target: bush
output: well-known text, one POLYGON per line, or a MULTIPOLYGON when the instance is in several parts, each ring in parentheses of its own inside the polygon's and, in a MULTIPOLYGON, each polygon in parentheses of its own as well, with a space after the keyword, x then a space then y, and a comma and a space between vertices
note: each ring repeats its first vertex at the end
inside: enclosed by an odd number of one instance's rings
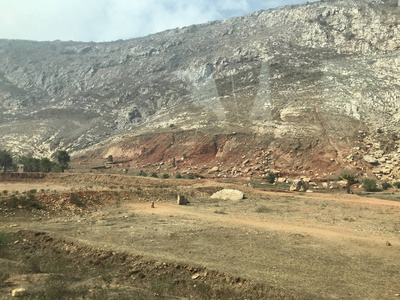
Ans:
POLYGON ((74 205, 78 207, 84 207, 85 205, 85 204, 77 194, 71 194, 70 197, 69 202, 74 205))
POLYGON ((275 175, 273 173, 269 173, 266 177, 267 178, 265 178, 268 183, 273 184, 275 181, 275 175))
POLYGON ((153 172, 151 175, 151 177, 158 178, 158 176, 156 172, 153 172))
POLYGON ((383 182, 382 185, 382 189, 385 190, 389 189, 389 188, 393 186, 391 184, 387 182, 383 182))
POLYGON ((162 175, 163 180, 164 179, 168 179, 169 177, 169 175, 165 173, 163 174, 162 175))
POLYGON ((393 183, 393 186, 397 188, 400 188, 400 182, 397 182, 393 183))
POLYGON ((20 207, 27 209, 37 209, 39 210, 44 208, 40 202, 36 199, 34 194, 30 193, 24 193, 27 195, 24 195, 12 194, 9 198, 7 202, 8 206, 12 208, 22 208, 20 207))
POLYGON ((190 175, 189 174, 188 179, 195 179, 195 176, 194 175, 190 175))
POLYGON ((376 189, 376 181, 372 179, 366 178, 364 181, 362 186, 365 190, 366 191, 371 192, 376 191, 377 187, 376 189))
POLYGON ((147 177, 147 173, 141 171, 141 172, 138 173, 138 177, 139 176, 147 177))
POLYGON ((175 176, 175 178, 179 179, 183 178, 182 177, 181 173, 177 173, 175 176))
POLYGON ((343 173, 339 178, 339 180, 346 180, 346 189, 347 193, 351 193, 350 192, 351 185, 355 184, 357 181, 357 176, 353 174, 343 173))

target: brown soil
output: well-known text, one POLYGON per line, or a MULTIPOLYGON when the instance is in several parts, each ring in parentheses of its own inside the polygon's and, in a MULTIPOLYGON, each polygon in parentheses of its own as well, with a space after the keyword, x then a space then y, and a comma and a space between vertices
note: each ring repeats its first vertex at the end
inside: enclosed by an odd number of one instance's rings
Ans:
MULTIPOLYGON (((206 180, 162 180, 150 178, 134 178, 127 176, 114 176, 60 174, 43 180, 43 184, 59 184, 61 180, 66 186, 73 186, 76 181, 82 191, 38 194, 36 198, 45 206, 45 211, 2 208, 0 226, 2 231, 19 232, 13 250, 16 254, 34 256, 46 249, 54 260, 67 259, 91 269, 113 265, 113 286, 128 293, 129 287, 153 293, 154 286, 168 286, 158 291, 166 297, 192 297, 196 299, 280 299, 284 298, 313 299, 392 299, 399 292, 398 271, 400 264, 400 202, 335 193, 283 193, 250 188, 239 182, 225 183, 206 180), (246 199, 235 201, 209 199, 209 195, 223 187, 238 188, 246 193, 246 199), (186 206, 175 205, 176 193, 188 196, 190 204, 186 206), (88 199, 83 207, 78 207, 69 200, 72 194, 81 199, 88 199), (100 189, 119 181, 124 187, 100 189), (165 284, 156 280, 161 275, 168 279, 165 284), (61 209, 52 209, 63 198, 61 209), (91 191, 84 190, 84 184, 91 187, 91 191), (150 205, 154 200, 155 208, 150 205)), ((19 190, 32 188, 30 180, 19 183, 19 190)))
POLYGON ((261 135, 255 136, 242 128, 238 128, 238 132, 227 134, 216 128, 215 132, 185 131, 174 129, 167 132, 122 138, 116 142, 74 157, 73 166, 76 171, 91 167, 104 165, 106 158, 111 154, 114 158, 115 164, 109 165, 115 171, 119 169, 127 169, 131 172, 143 171, 174 174, 179 173, 200 175, 213 178, 222 177, 246 178, 252 176, 261 176, 271 172, 281 176, 300 176, 328 178, 333 175, 337 178, 345 168, 348 172, 360 173, 371 172, 372 166, 364 161, 360 155, 355 155, 354 162, 350 163, 344 158, 351 153, 347 145, 340 141, 334 143, 338 146, 334 148, 326 141, 311 141, 294 142, 290 140, 274 138, 269 135, 261 135), (219 167, 218 171, 210 172, 213 167, 219 167), (357 161, 357 167, 353 163, 357 161))

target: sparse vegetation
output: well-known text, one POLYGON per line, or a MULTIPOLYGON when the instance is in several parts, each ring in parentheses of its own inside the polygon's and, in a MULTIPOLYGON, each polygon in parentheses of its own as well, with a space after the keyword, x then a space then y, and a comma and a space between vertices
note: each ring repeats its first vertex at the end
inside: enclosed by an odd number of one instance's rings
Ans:
POLYGON ((273 173, 269 173, 265 178, 268 183, 273 184, 275 181, 275 175, 273 173))
POLYGON ((61 151, 57 151, 55 157, 58 162, 58 163, 61 168, 61 172, 64 172, 64 170, 69 168, 70 157, 67 151, 63 150, 61 151))
POLYGON ((265 206, 261 206, 257 208, 256 211, 258 213, 268 213, 272 211, 271 209, 265 206))
POLYGON ((86 204, 85 203, 78 194, 71 194, 69 199, 70 203, 78 207, 85 207, 86 204))
POLYGON ((158 176, 156 172, 153 172, 151 175, 151 177, 156 178, 158 178, 158 176))
POLYGON ((399 189, 400 187, 400 182, 398 181, 394 182, 393 185, 394 187, 399 189))
POLYGON ((8 233, 1 231, 0 232, 0 256, 4 255, 4 252, 8 246, 9 242, 10 242, 10 235, 8 233))
POLYGON ((183 178, 182 177, 181 173, 177 173, 175 176, 175 178, 179 179, 183 178))
POLYGON ((191 175, 188 176, 188 179, 192 179, 190 180, 195 179, 195 176, 191 174, 191 175))
POLYGON ((138 176, 147 177, 148 175, 148 174, 142 171, 141 170, 138 174, 138 176))
POLYGON ((0 150, 0 167, 2 167, 5 173, 7 170, 7 168, 11 167, 13 162, 11 154, 8 151, 4 150, 0 150))
POLYGON ((19 208, 30 209, 36 209, 40 210, 44 208, 42 204, 36 199, 35 194, 32 191, 21 194, 17 194, 15 193, 10 195, 6 202, 5 202, 8 207, 15 209, 19 208))
POLYGON ((376 181, 372 179, 366 178, 365 178, 363 182, 362 188, 363 187, 365 191, 369 192, 373 192, 377 190, 377 188, 376 181))
POLYGON ((162 173, 162 178, 164 179, 168 179, 170 176, 168 174, 164 173, 163 175, 162 173))
POLYGON ((391 184, 387 182, 383 182, 382 185, 382 189, 385 190, 386 190, 392 187, 392 185, 391 184))
POLYGON ((59 173, 68 168, 68 164, 69 163, 67 156, 69 157, 68 153, 65 153, 66 157, 61 157, 61 156, 58 158, 62 160, 57 163, 52 161, 48 158, 42 158, 40 159, 32 157, 24 156, 19 157, 18 162, 19 164, 23 164, 24 166, 24 171, 27 172, 46 172, 44 173, 52 172, 59 173), (67 160, 68 162, 64 162, 67 160))
POLYGON ((353 174, 345 173, 340 176, 339 180, 346 180, 346 189, 347 193, 350 193, 351 191, 351 186, 359 181, 357 181, 357 176, 353 174))

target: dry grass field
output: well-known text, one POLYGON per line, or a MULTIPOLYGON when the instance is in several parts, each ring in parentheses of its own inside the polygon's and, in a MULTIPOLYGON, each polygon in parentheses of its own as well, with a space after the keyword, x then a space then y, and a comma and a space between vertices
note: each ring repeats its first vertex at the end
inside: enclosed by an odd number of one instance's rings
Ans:
POLYGON ((11 299, 11 290, 21 286, 27 289, 24 299, 395 299, 400 290, 400 203, 396 191, 386 194, 381 200, 382 192, 363 196, 345 194, 339 190, 329 193, 294 193, 252 188, 242 183, 226 183, 208 180, 161 179, 115 176, 108 181, 92 175, 78 177, 66 176, 0 184, 0 299, 11 299), (245 192, 246 198, 239 201, 210 199, 210 195, 224 187, 235 188, 245 192), (186 195, 191 203, 185 206, 177 206, 176 194, 186 195), (18 190, 17 198, 9 199, 18 190), (31 205, 31 200, 41 205, 31 205), (154 200, 155 208, 150 207, 154 200))

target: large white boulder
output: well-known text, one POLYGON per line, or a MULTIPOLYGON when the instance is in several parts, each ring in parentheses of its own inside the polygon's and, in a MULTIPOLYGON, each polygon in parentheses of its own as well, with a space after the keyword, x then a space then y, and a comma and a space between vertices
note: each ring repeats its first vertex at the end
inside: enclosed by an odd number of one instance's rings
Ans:
POLYGON ((215 193, 210 197, 213 199, 234 200, 240 200, 244 198, 244 193, 238 190, 230 189, 224 189, 215 193))

